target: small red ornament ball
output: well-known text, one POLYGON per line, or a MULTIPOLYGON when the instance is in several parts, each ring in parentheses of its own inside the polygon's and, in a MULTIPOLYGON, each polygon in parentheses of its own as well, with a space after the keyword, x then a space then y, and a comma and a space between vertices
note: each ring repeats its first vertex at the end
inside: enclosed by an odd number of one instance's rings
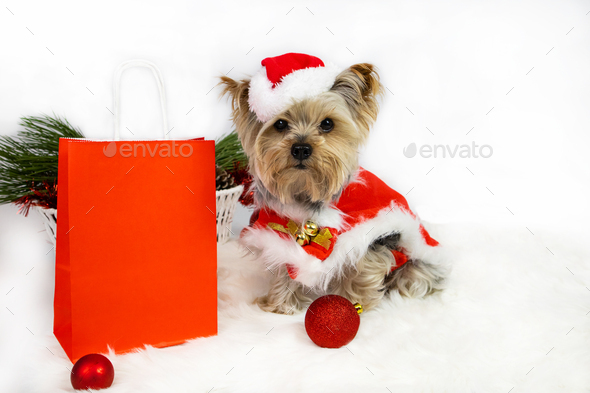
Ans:
POLYGON ((318 346, 326 348, 339 348, 351 342, 356 335, 359 328, 360 322, 359 312, 355 306, 350 301, 343 297, 336 295, 326 295, 317 299, 309 306, 305 318, 305 325, 306 331, 311 340, 318 346))
POLYGON ((114 368, 109 359, 102 355, 98 354, 90 354, 84 356, 77 361, 72 369, 71 376, 71 383, 74 389, 78 390, 85 389, 101 389, 110 387, 112 385, 114 378, 114 368))

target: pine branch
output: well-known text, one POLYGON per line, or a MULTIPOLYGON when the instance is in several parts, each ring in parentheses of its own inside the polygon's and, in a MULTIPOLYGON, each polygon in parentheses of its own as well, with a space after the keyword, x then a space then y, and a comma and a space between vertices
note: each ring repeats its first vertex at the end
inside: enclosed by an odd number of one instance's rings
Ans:
POLYGON ((232 132, 222 137, 216 141, 215 148, 215 157, 216 165, 227 171, 236 169, 234 164, 239 162, 238 169, 247 167, 248 163, 248 159, 246 155, 236 132, 232 130, 232 132))
POLYGON ((38 116, 22 117, 20 124, 24 129, 17 132, 17 137, 0 136, 0 204, 11 202, 40 190, 44 187, 43 183, 54 186, 57 182, 59 138, 84 138, 83 134, 65 119, 55 116, 42 115, 38 116))

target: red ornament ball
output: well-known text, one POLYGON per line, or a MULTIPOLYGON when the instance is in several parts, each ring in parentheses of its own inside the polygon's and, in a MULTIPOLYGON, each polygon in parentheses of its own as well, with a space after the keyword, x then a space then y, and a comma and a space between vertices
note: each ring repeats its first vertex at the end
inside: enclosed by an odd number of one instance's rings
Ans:
POLYGON ((306 331, 311 340, 318 346, 326 348, 339 348, 351 342, 356 335, 360 324, 359 310, 362 310, 358 304, 359 309, 348 300, 342 296, 334 295, 326 295, 315 300, 308 308, 305 318, 305 325, 306 331))
POLYGON ((72 369, 71 376, 71 383, 74 389, 78 390, 85 389, 101 389, 110 387, 112 385, 114 378, 114 367, 108 358, 99 354, 89 354, 84 356, 77 361, 72 369))

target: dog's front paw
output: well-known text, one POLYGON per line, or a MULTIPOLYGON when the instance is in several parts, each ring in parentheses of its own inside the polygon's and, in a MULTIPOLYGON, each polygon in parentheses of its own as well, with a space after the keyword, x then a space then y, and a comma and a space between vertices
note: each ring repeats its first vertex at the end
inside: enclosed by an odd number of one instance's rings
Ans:
POLYGON ((301 309, 298 304, 289 304, 284 302, 278 303, 272 301, 269 296, 264 296, 262 297, 256 298, 254 302, 260 307, 260 309, 266 312, 270 312, 280 314, 291 315, 300 310, 301 309))

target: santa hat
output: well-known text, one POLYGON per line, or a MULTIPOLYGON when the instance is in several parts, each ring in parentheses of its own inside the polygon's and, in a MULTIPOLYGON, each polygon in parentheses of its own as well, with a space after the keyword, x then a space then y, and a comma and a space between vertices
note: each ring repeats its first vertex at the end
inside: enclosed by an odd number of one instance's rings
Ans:
POLYGON ((309 55, 298 53, 288 53, 280 56, 265 58, 261 63, 263 67, 258 73, 251 78, 249 90, 249 106, 261 122, 266 122, 295 102, 314 97, 329 90, 333 85, 337 75, 344 69, 333 64, 326 64, 319 58, 309 55))

